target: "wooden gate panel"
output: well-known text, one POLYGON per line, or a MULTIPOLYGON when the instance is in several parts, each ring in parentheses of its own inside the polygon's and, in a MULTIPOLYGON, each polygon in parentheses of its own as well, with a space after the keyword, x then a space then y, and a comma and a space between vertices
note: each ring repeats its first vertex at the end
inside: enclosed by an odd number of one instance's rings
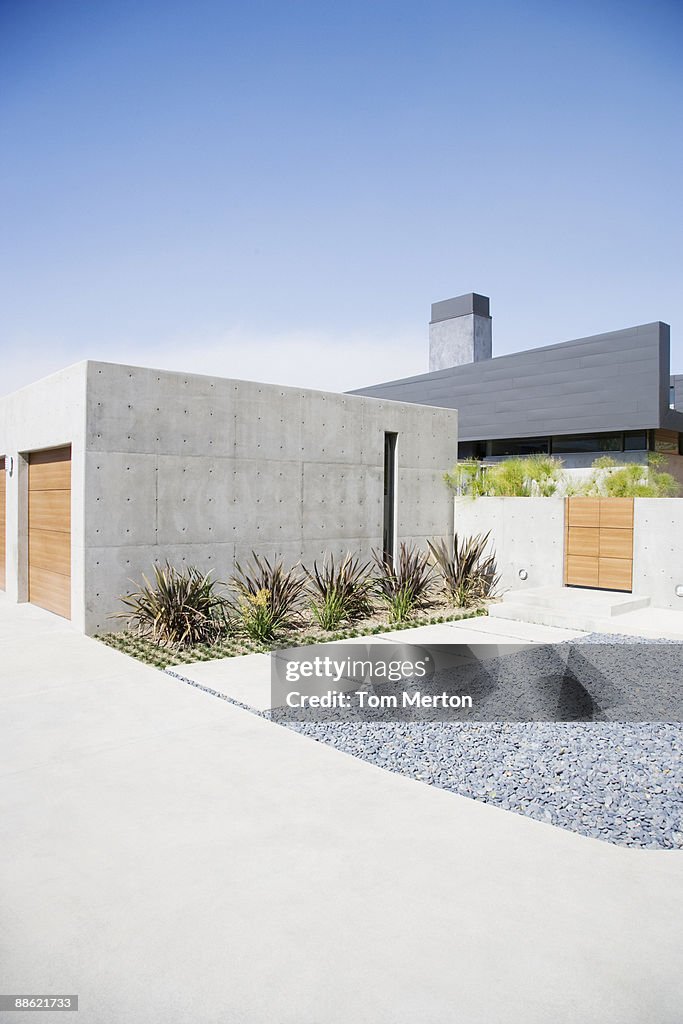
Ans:
POLYGON ((567 498, 565 506, 565 585, 627 591, 632 590, 633 534, 633 498, 567 498))
POLYGON ((599 528, 600 522, 600 498, 568 498, 566 506, 566 520, 569 527, 590 528, 599 528))
POLYGON ((567 544, 568 543, 567 551, 569 556, 597 557, 600 553, 600 528, 588 527, 569 529, 567 544))
POLYGON ((607 558, 600 557, 599 562, 599 570, 598 587, 604 589, 610 589, 622 591, 632 591, 632 563, 631 559, 607 558))
POLYGON ((600 526, 601 530, 605 528, 633 530, 634 514, 633 498, 604 498, 600 500, 600 526))
POLYGON ((599 530, 599 555, 603 558, 611 558, 632 560, 633 542, 633 538, 632 531, 628 529, 621 529, 608 528, 599 530))
POLYGON ((599 587, 599 559, 596 557, 572 555, 568 555, 566 561, 566 574, 567 584, 586 587, 599 587))

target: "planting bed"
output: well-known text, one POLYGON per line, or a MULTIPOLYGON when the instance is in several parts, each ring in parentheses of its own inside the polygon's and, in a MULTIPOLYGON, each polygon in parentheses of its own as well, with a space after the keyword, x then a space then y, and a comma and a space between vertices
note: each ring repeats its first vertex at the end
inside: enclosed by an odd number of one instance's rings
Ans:
POLYGON ((238 632, 228 634, 212 644, 197 644, 191 647, 181 648, 157 644, 130 631, 122 631, 98 635, 98 640, 139 660, 162 669, 172 665, 214 660, 254 653, 267 653, 274 649, 334 642, 343 639, 365 636, 468 618, 486 614, 486 608, 482 607, 463 609, 456 609, 444 602, 432 601, 429 608, 409 619, 400 625, 388 622, 386 616, 378 614, 333 632, 325 632, 308 616, 300 629, 283 630, 276 643, 259 643, 238 632))

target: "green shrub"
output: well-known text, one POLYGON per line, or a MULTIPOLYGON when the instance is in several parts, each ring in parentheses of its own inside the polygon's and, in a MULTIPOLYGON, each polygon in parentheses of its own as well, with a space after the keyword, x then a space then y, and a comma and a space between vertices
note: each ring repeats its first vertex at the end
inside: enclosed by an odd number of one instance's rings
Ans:
POLYGON ((324 630, 334 630, 344 620, 350 620, 368 615, 371 610, 370 594, 371 580, 368 573, 369 563, 362 564, 359 559, 348 552, 340 563, 336 563, 333 556, 325 557, 321 567, 315 561, 311 572, 304 565, 304 571, 309 581, 310 605, 313 615, 324 630))
POLYGON ((510 457, 489 465, 467 460, 458 464, 451 473, 445 474, 445 482, 456 495, 510 497, 553 496, 565 482, 561 460, 548 455, 537 454, 524 457, 510 457))
POLYGON ((477 460, 461 460, 452 471, 444 474, 444 480, 451 491, 458 496, 464 495, 476 497, 485 493, 483 489, 483 464, 477 460))
POLYGON ((500 577, 497 571, 495 553, 486 554, 486 550, 490 536, 490 532, 459 540, 457 532, 453 538, 452 551, 443 541, 427 542, 443 579, 445 589, 451 601, 458 607, 469 607, 493 596, 500 577))
POLYGON ((680 493, 680 487, 672 475, 660 468, 665 462, 664 457, 655 453, 649 453, 647 466, 635 463, 620 463, 609 456, 602 456, 593 461, 593 472, 581 489, 581 493, 591 496, 620 497, 677 497, 680 493))
POLYGON ((216 592, 217 582, 193 566, 179 571, 167 562, 163 566, 153 565, 154 580, 153 584, 143 575, 143 583, 137 591, 120 598, 128 610, 115 616, 125 619, 128 627, 140 636, 146 637, 163 646, 185 647, 199 643, 213 643, 229 626, 227 601, 216 592))
POLYGON ((434 572, 429 560, 429 554, 400 543, 398 559, 394 561, 373 551, 373 557, 376 569, 374 580, 375 589, 381 601, 388 606, 390 622, 402 623, 417 609, 423 607, 428 603, 434 580, 434 572))
POLYGON ((280 630, 297 625, 301 620, 301 609, 304 598, 304 580, 294 567, 285 572, 281 560, 271 564, 267 558, 259 556, 252 551, 252 561, 244 570, 238 562, 235 566, 236 570, 230 581, 237 596, 236 610, 243 628, 249 637, 260 642, 274 639, 280 630))

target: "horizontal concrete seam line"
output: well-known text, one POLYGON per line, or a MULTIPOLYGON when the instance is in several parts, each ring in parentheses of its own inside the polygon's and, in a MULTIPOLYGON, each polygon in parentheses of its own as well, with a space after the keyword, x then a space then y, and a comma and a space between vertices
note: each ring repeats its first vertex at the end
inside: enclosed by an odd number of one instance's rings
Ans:
MULTIPOLYGON (((530 643, 544 646, 558 642, 566 642, 567 637, 561 637, 554 639, 535 639, 531 640, 526 637, 521 637, 512 633, 508 633, 503 629, 496 629, 495 633, 471 627, 474 631, 479 633, 483 637, 487 637, 493 643, 496 637, 523 643, 530 643)), ((557 629, 564 633, 584 633, 587 631, 579 629, 575 630, 565 627, 543 627, 557 629)), ((502 623, 507 620, 501 619, 502 623)), ((449 623, 449 625, 454 625, 454 623, 449 623)))

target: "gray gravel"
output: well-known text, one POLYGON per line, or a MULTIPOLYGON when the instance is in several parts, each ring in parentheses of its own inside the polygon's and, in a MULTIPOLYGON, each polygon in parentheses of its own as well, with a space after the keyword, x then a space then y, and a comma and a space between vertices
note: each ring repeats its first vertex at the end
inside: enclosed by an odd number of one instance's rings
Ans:
POLYGON ((426 723, 291 723, 289 727, 391 771, 586 835, 622 845, 652 848, 683 848, 683 727, 677 724, 557 723, 504 723, 470 724, 446 722, 426 723))
MULTIPOLYGON (((337 721, 333 722, 290 722, 290 728, 391 771, 589 836, 625 846, 655 849, 683 848, 683 726, 679 723, 556 722, 502 723, 337 721)), ((639 639, 591 634, 584 641, 593 643, 641 643, 639 639)))

